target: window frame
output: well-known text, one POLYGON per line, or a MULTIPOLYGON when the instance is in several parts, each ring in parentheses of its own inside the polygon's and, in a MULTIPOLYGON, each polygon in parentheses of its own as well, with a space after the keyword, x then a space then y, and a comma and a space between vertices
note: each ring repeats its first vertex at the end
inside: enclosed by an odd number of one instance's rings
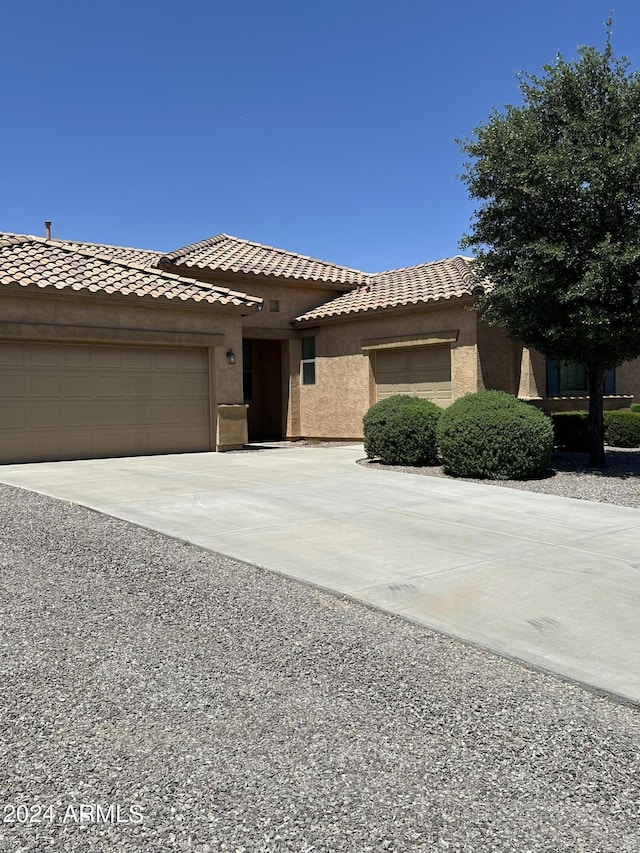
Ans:
MULTIPOLYGON (((563 374, 567 375, 571 370, 575 371, 579 368, 584 371, 585 383, 587 379, 585 366, 565 360, 547 358, 546 363, 546 383, 547 397, 583 397, 588 396, 588 386, 581 388, 569 388, 563 381, 563 374)), ((616 373, 615 368, 610 368, 605 375, 604 392, 605 396, 616 395, 616 373)))
POLYGON ((312 386, 317 384, 317 374, 316 361, 317 357, 316 346, 316 336, 310 336, 301 338, 301 359, 300 364, 301 384, 305 386, 312 386))

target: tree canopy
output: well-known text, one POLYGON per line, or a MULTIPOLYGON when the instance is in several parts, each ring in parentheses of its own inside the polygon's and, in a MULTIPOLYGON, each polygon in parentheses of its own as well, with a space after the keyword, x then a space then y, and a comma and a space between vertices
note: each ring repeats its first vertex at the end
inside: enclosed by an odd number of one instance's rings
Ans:
POLYGON ((640 75, 629 68, 628 60, 613 57, 610 28, 603 52, 591 47, 579 47, 577 59, 567 62, 560 56, 539 75, 521 74, 519 80, 522 104, 493 111, 487 123, 475 129, 473 137, 460 144, 468 158, 463 177, 471 197, 481 202, 462 245, 475 249, 478 273, 490 280, 494 288, 479 304, 485 321, 503 326, 512 337, 548 356, 584 364, 588 372, 590 396, 591 464, 604 464, 602 410, 604 371, 640 355, 640 75))

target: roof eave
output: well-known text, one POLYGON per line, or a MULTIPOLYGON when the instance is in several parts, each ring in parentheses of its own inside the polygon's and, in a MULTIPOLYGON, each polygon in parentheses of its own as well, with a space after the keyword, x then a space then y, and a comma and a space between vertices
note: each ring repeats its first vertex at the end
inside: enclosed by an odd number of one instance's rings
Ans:
POLYGON ((76 287, 68 286, 58 287, 53 282, 39 283, 34 280, 24 283, 14 280, 10 282, 0 284, 0 294, 7 292, 25 293, 32 295, 46 291, 50 297, 61 297, 66 299, 72 297, 89 298, 93 299, 98 298, 122 301, 129 301, 135 298, 147 301, 155 306, 170 307, 180 306, 190 309, 198 308, 237 314, 245 316, 260 312, 263 308, 263 300, 256 297, 256 302, 252 303, 237 304, 219 301, 209 301, 205 299, 195 299, 191 296, 183 298, 178 294, 171 295, 163 294, 142 293, 136 291, 126 292, 101 288, 92 291, 88 286, 76 287))
POLYGON ((216 267, 171 263, 157 266, 160 271, 185 277, 195 278, 196 272, 207 273, 218 280, 239 281, 252 281, 258 284, 271 284, 276 283, 282 286, 319 288, 349 292, 366 283, 366 281, 349 283, 324 279, 315 279, 281 275, 274 273, 226 270, 216 267))
POLYGON ((314 327, 320 325, 328 325, 333 323, 350 322, 360 319, 371 319, 382 315, 386 316, 406 313, 410 311, 437 309, 449 307, 453 304, 462 307, 475 304, 478 300, 476 295, 470 294, 461 296, 454 296, 401 305, 375 308, 364 311, 354 311, 322 317, 303 319, 294 318, 290 321, 294 328, 314 327))

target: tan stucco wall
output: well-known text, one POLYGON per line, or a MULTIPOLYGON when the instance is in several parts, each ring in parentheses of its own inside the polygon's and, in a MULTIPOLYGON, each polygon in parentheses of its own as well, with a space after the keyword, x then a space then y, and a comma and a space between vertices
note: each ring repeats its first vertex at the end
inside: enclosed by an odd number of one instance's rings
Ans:
POLYGON ((187 276, 252 295, 264 299, 261 312, 253 312, 244 318, 245 337, 251 337, 254 331, 278 330, 284 333, 282 337, 292 337, 291 319, 334 298, 345 292, 344 288, 322 283, 306 283, 293 279, 279 280, 263 276, 238 274, 232 275, 189 267, 175 269, 187 276), (278 311, 271 310, 273 301, 278 302, 278 311))
MULTIPOLYGON (((457 339, 451 346, 452 394, 454 399, 483 387, 482 371, 476 339, 477 314, 461 304, 443 307, 433 306, 426 310, 413 309, 395 314, 382 312, 374 316, 319 326, 315 329, 298 330, 300 337, 316 333, 316 386, 301 386, 299 377, 300 341, 291 342, 292 364, 297 365, 291 376, 292 413, 289 419, 290 436, 359 439, 362 435, 362 416, 375 401, 375 387, 371 367, 372 356, 362 351, 363 342, 373 339, 402 336, 431 335, 445 330, 457 332, 457 339)), ((496 373, 497 369, 493 364, 490 370, 496 373)))
MULTIPOLYGON (((546 358, 535 350, 528 350, 525 346, 522 351, 521 372, 519 395, 525 399, 542 399, 544 410, 555 411, 581 409, 588 405, 588 397, 547 398, 546 375, 546 358)), ((624 363, 616 368, 616 395, 605 401, 605 409, 609 409, 628 405, 630 401, 617 398, 634 397, 640 401, 640 358, 624 363)))
POLYGON ((523 346, 520 350, 519 383, 516 395, 526 400, 536 400, 546 395, 546 358, 536 351, 523 346))
POLYGON ((225 279, 216 274, 208 275, 202 270, 197 275, 202 279, 218 283, 263 299, 263 308, 244 317, 242 323, 242 337, 249 339, 269 338, 281 340, 282 417, 283 435, 290 437, 300 437, 299 378, 300 346, 291 324, 291 319, 342 294, 344 289, 316 284, 307 285, 290 280, 284 283, 252 275, 225 279), (274 301, 279 310, 272 310, 274 301))
POLYGON ((626 362, 616 369, 616 390, 617 394, 628 395, 634 396, 636 401, 640 401, 640 358, 635 360, 626 362))
POLYGON ((97 328, 112 327, 147 330, 176 331, 199 333, 213 333, 235 328, 240 325, 240 315, 208 303, 133 296, 112 295, 67 289, 58 291, 53 288, 28 290, 17 288, 4 287, 0 289, 1 320, 14 322, 71 324, 97 328))
POLYGON ((483 387, 487 389, 501 390, 517 396, 520 384, 523 347, 509 339, 505 332, 499 328, 487 325, 478 318, 477 328, 478 336, 478 352, 481 369, 483 387))
POLYGON ((218 309, 214 305, 203 303, 189 303, 135 296, 107 295, 86 292, 33 290, 0 288, 0 338, 7 340, 48 340, 52 341, 145 344, 176 346, 207 346, 210 350, 210 363, 213 367, 210 378, 211 404, 212 446, 218 433, 218 404, 243 404, 242 383, 242 318, 240 312, 218 309), (231 347, 238 356, 236 365, 227 364, 226 353, 231 347))
MULTIPOLYGON (((263 309, 259 313, 248 316, 244 318, 243 326, 247 329, 276 329, 291 334, 291 319, 340 295, 344 291, 317 286, 281 285, 276 283, 253 282, 249 280, 243 282, 241 288, 245 292, 263 299, 263 309), (271 305, 274 301, 278 303, 279 311, 271 311, 271 305)), ((245 337, 249 335, 245 330, 245 337)))

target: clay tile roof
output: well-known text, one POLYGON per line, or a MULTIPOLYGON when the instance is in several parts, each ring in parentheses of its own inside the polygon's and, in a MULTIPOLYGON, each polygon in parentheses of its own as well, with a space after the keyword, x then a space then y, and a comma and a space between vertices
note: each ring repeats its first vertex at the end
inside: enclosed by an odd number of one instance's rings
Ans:
POLYGON ((325 282, 338 285, 351 286, 363 283, 369 279, 369 275, 360 271, 315 259, 302 255, 238 238, 225 234, 220 234, 164 255, 160 262, 163 266, 170 265, 203 268, 226 272, 261 275, 315 282, 325 282))
POLYGON ((0 233, 0 248, 2 248, 20 244, 32 238, 25 235, 14 234, 6 233, 0 233))
POLYGON ((261 299, 224 287, 210 285, 164 271, 122 262, 100 254, 96 245, 92 249, 78 248, 84 244, 70 244, 65 241, 47 240, 40 237, 0 233, 0 284, 82 290, 169 299, 200 302, 258 310, 262 303, 261 299))
POLYGON ((110 259, 145 267, 155 267, 164 253, 158 251, 108 245, 66 240, 56 240, 52 239, 50 243, 57 243, 85 253, 97 254, 104 258, 110 259))
POLYGON ((371 276, 366 284, 355 289, 295 318, 294 322, 300 323, 393 308, 422 304, 442 300, 479 295, 484 289, 474 278, 470 266, 471 258, 456 257, 380 273, 371 276))

